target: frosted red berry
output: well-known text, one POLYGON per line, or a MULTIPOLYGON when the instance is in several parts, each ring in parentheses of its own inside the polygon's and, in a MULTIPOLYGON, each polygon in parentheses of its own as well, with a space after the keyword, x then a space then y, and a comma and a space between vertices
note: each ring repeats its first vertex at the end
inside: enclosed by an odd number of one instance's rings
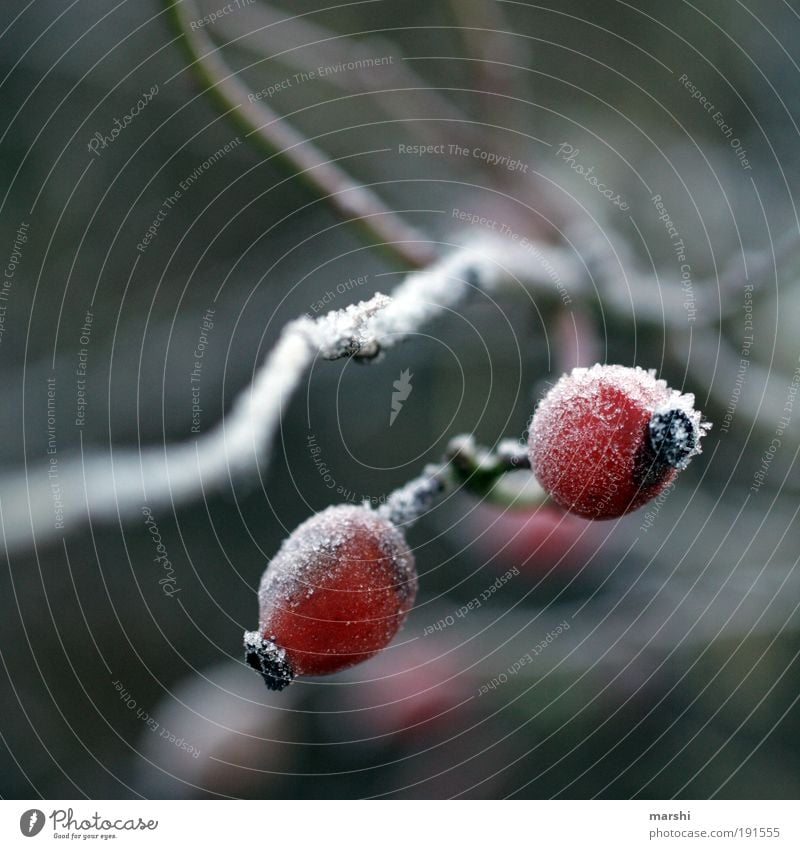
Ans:
POLYGON ((577 368, 560 379, 539 404, 530 427, 529 448, 532 468, 539 482, 551 499, 565 509, 584 517, 594 519, 614 518, 636 509, 658 495, 700 450, 700 440, 709 426, 694 408, 694 397, 671 389, 651 371, 615 365, 596 365, 590 368, 577 368))
POLYGON ((330 507, 301 524, 284 543, 263 574, 259 592, 259 629, 245 634, 246 661, 263 675, 268 688, 281 690, 297 676, 330 674, 364 661, 387 646, 401 626, 414 601, 417 588, 416 564, 401 531, 392 523, 367 507, 343 505, 330 507))

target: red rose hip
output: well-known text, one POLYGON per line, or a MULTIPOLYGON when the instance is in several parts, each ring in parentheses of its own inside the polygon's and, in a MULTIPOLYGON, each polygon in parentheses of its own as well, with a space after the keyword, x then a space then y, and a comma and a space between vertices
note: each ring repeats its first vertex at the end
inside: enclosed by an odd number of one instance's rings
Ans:
POLYGON ((416 595, 417 581, 414 559, 399 528, 367 507, 340 505, 330 507, 302 523, 284 543, 263 574, 259 592, 259 630, 245 633, 246 661, 261 673, 269 689, 284 689, 296 676, 329 674, 360 663, 383 649, 394 637, 412 606, 416 595))
POLYGON ((529 448, 532 468, 538 480, 551 499, 565 509, 586 518, 605 519, 617 517, 638 508, 659 494, 700 450, 700 439, 710 426, 693 407, 694 397, 669 388, 665 381, 655 379, 655 372, 615 365, 596 365, 590 368, 577 368, 560 379, 539 404, 530 427, 529 448))

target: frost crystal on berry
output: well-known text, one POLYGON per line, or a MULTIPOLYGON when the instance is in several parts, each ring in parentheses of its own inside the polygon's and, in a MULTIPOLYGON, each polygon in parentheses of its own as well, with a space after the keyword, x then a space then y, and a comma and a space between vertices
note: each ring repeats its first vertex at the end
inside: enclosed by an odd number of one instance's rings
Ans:
POLYGON ((590 368, 577 368, 560 379, 541 402, 532 421, 529 443, 532 467, 539 482, 551 498, 562 507, 587 518, 601 519, 614 518, 637 508, 656 496, 692 458, 701 451, 700 440, 710 426, 694 408, 694 396, 671 389, 651 371, 615 365, 596 365, 590 368))
POLYGON ((367 506, 339 505, 327 509, 305 521, 286 539, 263 575, 259 592, 259 630, 245 634, 246 661, 263 675, 268 686, 277 690, 287 686, 295 675, 319 675, 335 672, 364 661, 388 645, 412 607, 418 585, 414 560, 401 531, 390 521, 367 506))

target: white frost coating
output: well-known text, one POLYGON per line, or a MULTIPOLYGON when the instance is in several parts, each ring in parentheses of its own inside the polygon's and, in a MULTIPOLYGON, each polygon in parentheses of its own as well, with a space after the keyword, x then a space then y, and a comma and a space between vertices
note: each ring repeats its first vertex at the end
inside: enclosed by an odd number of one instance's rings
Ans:
POLYGON ((552 283, 535 257, 506 240, 495 242, 483 240, 468 248, 460 248, 426 270, 410 274, 390 298, 377 294, 372 300, 313 319, 303 317, 288 324, 251 385, 239 395, 226 417, 212 430, 198 438, 182 443, 134 450, 88 451, 58 458, 59 514, 55 515, 53 482, 47 457, 28 461, 22 471, 0 480, 0 530, 8 551, 30 548, 35 543, 45 543, 92 520, 103 521, 124 519, 139 515, 142 507, 174 507, 201 497, 229 481, 249 473, 265 463, 285 404, 315 357, 370 356, 397 343, 444 310, 454 307, 474 289, 491 291, 502 281, 518 280, 513 287, 531 286, 550 291, 552 283))
MULTIPOLYGON (((366 505, 339 504, 331 506, 305 520, 286 538, 262 575, 259 590, 259 632, 269 638, 269 620, 275 610, 299 608, 319 589, 320 594, 344 591, 370 593, 393 589, 403 602, 403 617, 412 604, 416 593, 417 581, 414 559, 402 533, 393 523, 366 505), (341 560, 343 556, 376 572, 381 577, 366 585, 341 587, 341 560)), ((396 629, 397 621, 387 618, 388 640, 396 629)))
POLYGON ((391 346, 408 334, 416 331, 421 325, 446 308, 451 307, 460 301, 473 288, 491 288, 498 271, 486 262, 485 255, 465 248, 430 269, 413 273, 393 291, 392 304, 377 317, 374 324, 376 333, 385 347, 391 346))
MULTIPOLYGON (((694 408, 695 396, 691 393, 682 393, 669 387, 665 380, 656 378, 655 369, 645 370, 638 366, 606 365, 597 364, 588 368, 579 367, 572 370, 568 380, 561 380, 552 388, 540 405, 542 409, 558 406, 564 397, 572 399, 582 397, 578 390, 583 386, 586 390, 584 398, 596 397, 592 390, 600 383, 611 384, 652 412, 665 414, 675 410, 683 412, 692 429, 692 434, 683 433, 684 441, 691 439, 691 449, 678 468, 685 468, 692 457, 702 453, 701 438, 711 429, 711 423, 702 420, 702 413, 694 408)), ((619 414, 617 408, 597 408, 592 411, 598 418, 616 420, 619 414)), ((534 418, 534 438, 543 438, 544 434, 536 434, 536 425, 546 419, 545 415, 534 418)), ((565 452, 572 452, 572 446, 564 446, 565 452)))
MULTIPOLYGON (((422 474, 391 493, 383 504, 378 507, 376 511, 379 515, 398 527, 402 527, 412 524, 430 508, 437 494, 447 486, 449 481, 445 467, 431 465, 426 466, 422 474)), ((364 502, 364 506, 368 507, 368 502, 364 502)))
POLYGON ((361 353, 367 348, 367 353, 376 353, 375 346, 380 341, 376 338, 373 318, 391 304, 392 299, 379 293, 369 301, 351 305, 341 310, 332 311, 316 319, 305 317, 296 320, 289 325, 286 332, 295 332, 305 336, 324 358, 333 359, 351 354, 361 353))
POLYGON ((516 279, 518 290, 533 287, 552 296, 556 293, 551 275, 557 272, 557 279, 574 292, 583 284, 578 266, 559 249, 546 246, 537 247, 535 252, 508 240, 499 241, 483 238, 473 241, 471 247, 461 248, 431 268, 412 273, 393 291, 391 304, 376 317, 373 327, 382 347, 389 347, 417 330, 420 326, 445 310, 453 307, 475 290, 491 293, 502 284, 516 279))

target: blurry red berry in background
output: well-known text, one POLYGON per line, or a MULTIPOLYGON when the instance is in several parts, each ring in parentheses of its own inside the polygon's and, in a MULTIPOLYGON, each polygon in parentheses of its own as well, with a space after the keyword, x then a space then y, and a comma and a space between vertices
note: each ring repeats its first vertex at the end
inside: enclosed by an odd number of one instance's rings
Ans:
POLYGON ((550 498, 565 509, 584 517, 594 519, 614 518, 636 509, 658 495, 700 449, 700 439, 707 427, 693 407, 694 397, 671 389, 652 372, 616 365, 596 365, 588 369, 577 368, 560 379, 540 403, 533 418, 529 439, 530 459, 535 476, 550 498))
POLYGON ((284 689, 296 675, 318 675, 332 673, 366 660, 386 646, 396 634, 416 598, 417 580, 414 559, 399 528, 365 506, 340 505, 330 507, 305 521, 285 541, 263 575, 259 592, 260 611, 258 631, 245 633, 246 661, 263 675, 270 689, 284 689))
POLYGON ((472 547, 488 565, 502 571, 516 565, 522 573, 542 574, 554 567, 577 569, 583 567, 606 535, 605 531, 591 522, 552 505, 545 505, 532 510, 510 509, 482 503, 470 511, 469 524, 472 547))
POLYGON ((308 720, 304 712, 295 712, 301 692, 272 695, 266 692, 262 683, 247 668, 226 662, 200 669, 170 684, 164 696, 152 706, 140 706, 137 712, 141 725, 135 758, 134 789, 146 798, 207 798, 209 794, 232 798, 271 798, 285 790, 287 777, 296 766, 301 745, 308 732, 308 720))
POLYGON ((451 730, 461 721, 455 709, 473 694, 474 688, 468 675, 460 674, 466 664, 465 657, 444 640, 432 635, 404 644, 399 644, 375 657, 368 665, 347 675, 354 684, 327 695, 341 709, 348 711, 353 739, 376 738, 378 742, 395 742, 398 734, 414 738, 434 731, 451 730))

